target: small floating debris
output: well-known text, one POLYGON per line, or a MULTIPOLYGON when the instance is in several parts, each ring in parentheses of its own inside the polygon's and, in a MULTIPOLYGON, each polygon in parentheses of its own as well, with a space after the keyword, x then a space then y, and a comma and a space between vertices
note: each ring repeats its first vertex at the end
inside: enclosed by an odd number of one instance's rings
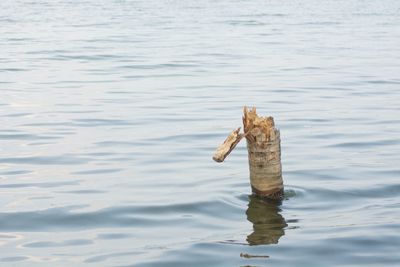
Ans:
POLYGON ((252 255, 245 253, 240 253, 240 257, 249 259, 252 258, 269 258, 269 256, 265 255, 252 255))

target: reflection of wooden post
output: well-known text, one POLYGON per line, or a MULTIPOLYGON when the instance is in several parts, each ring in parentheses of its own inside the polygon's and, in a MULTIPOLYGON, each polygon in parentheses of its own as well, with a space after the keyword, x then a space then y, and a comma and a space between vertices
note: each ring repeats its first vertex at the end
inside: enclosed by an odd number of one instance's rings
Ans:
POLYGON ((285 234, 284 230, 287 225, 286 221, 280 213, 281 211, 280 207, 274 203, 270 201, 264 201, 258 198, 251 196, 246 214, 247 214, 247 218, 253 225, 253 232, 247 236, 247 240, 250 245, 277 244, 280 238, 285 234))
POLYGON ((280 131, 275 127, 273 117, 259 117, 256 112, 256 108, 248 109, 245 106, 243 118, 244 134, 239 134, 240 128, 232 132, 228 137, 223 144, 218 147, 213 157, 216 162, 222 162, 226 157, 235 147, 243 137, 246 137, 247 143, 250 176, 250 180, 253 193, 259 196, 268 198, 281 200, 283 197, 283 186, 281 160, 280 139, 280 131))
POLYGON ((250 180, 253 193, 260 196, 275 199, 283 199, 283 186, 281 160, 280 139, 280 134, 279 130, 275 128, 273 117, 259 117, 256 113, 256 109, 255 108, 248 110, 245 106, 243 119, 244 129, 247 134, 246 136, 248 153, 250 176, 250 180))

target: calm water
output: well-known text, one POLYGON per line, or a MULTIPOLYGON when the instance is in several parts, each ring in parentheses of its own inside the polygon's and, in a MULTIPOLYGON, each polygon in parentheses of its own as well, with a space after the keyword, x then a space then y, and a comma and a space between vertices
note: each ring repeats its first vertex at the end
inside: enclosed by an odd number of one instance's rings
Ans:
POLYGON ((40 1, 2 0, 0 7, 0 266, 7 266, 361 266, 400 266, 400 2, 395 0, 297 1, 260 0, 250 1, 179 1, 171 0, 149 1, 95 0, 79 1, 40 1), (241 143, 222 165, 210 160, 213 152, 231 130, 241 125, 242 105, 257 106, 260 114, 273 115, 282 135, 282 156, 287 198, 280 207, 251 198, 245 143, 241 143), (264 257, 245 258, 246 254, 264 257))

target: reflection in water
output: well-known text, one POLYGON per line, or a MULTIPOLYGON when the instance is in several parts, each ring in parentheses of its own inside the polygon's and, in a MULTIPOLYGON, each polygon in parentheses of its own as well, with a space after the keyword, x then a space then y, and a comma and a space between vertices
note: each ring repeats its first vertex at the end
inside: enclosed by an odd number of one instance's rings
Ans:
POLYGON ((280 238, 285 234, 284 229, 287 225, 285 220, 280 213, 281 210, 278 203, 264 200, 255 196, 250 196, 250 199, 247 211, 246 210, 247 218, 253 225, 253 233, 247 236, 247 242, 251 245, 277 244, 280 238))

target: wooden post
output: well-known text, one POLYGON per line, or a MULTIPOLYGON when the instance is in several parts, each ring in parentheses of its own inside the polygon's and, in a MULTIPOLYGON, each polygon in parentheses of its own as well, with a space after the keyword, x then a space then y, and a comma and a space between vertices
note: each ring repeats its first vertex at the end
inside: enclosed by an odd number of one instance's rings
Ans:
POLYGON ((256 112, 256 108, 248 109, 245 106, 243 119, 244 131, 249 134, 246 135, 250 175, 250 180, 253 193, 260 196, 275 199, 283 199, 283 185, 281 161, 280 132, 275 126, 274 121, 272 117, 259 117, 256 112))
POLYGON ((281 162, 280 131, 276 128, 272 117, 259 117, 256 112, 256 108, 248 109, 244 106, 244 113, 243 118, 244 134, 239 134, 240 128, 232 132, 228 137, 223 144, 218 147, 213 157, 214 161, 221 162, 224 160, 240 141, 244 137, 246 137, 247 144, 250 178, 251 187, 254 194, 263 197, 276 200, 282 200, 284 191, 281 162))

